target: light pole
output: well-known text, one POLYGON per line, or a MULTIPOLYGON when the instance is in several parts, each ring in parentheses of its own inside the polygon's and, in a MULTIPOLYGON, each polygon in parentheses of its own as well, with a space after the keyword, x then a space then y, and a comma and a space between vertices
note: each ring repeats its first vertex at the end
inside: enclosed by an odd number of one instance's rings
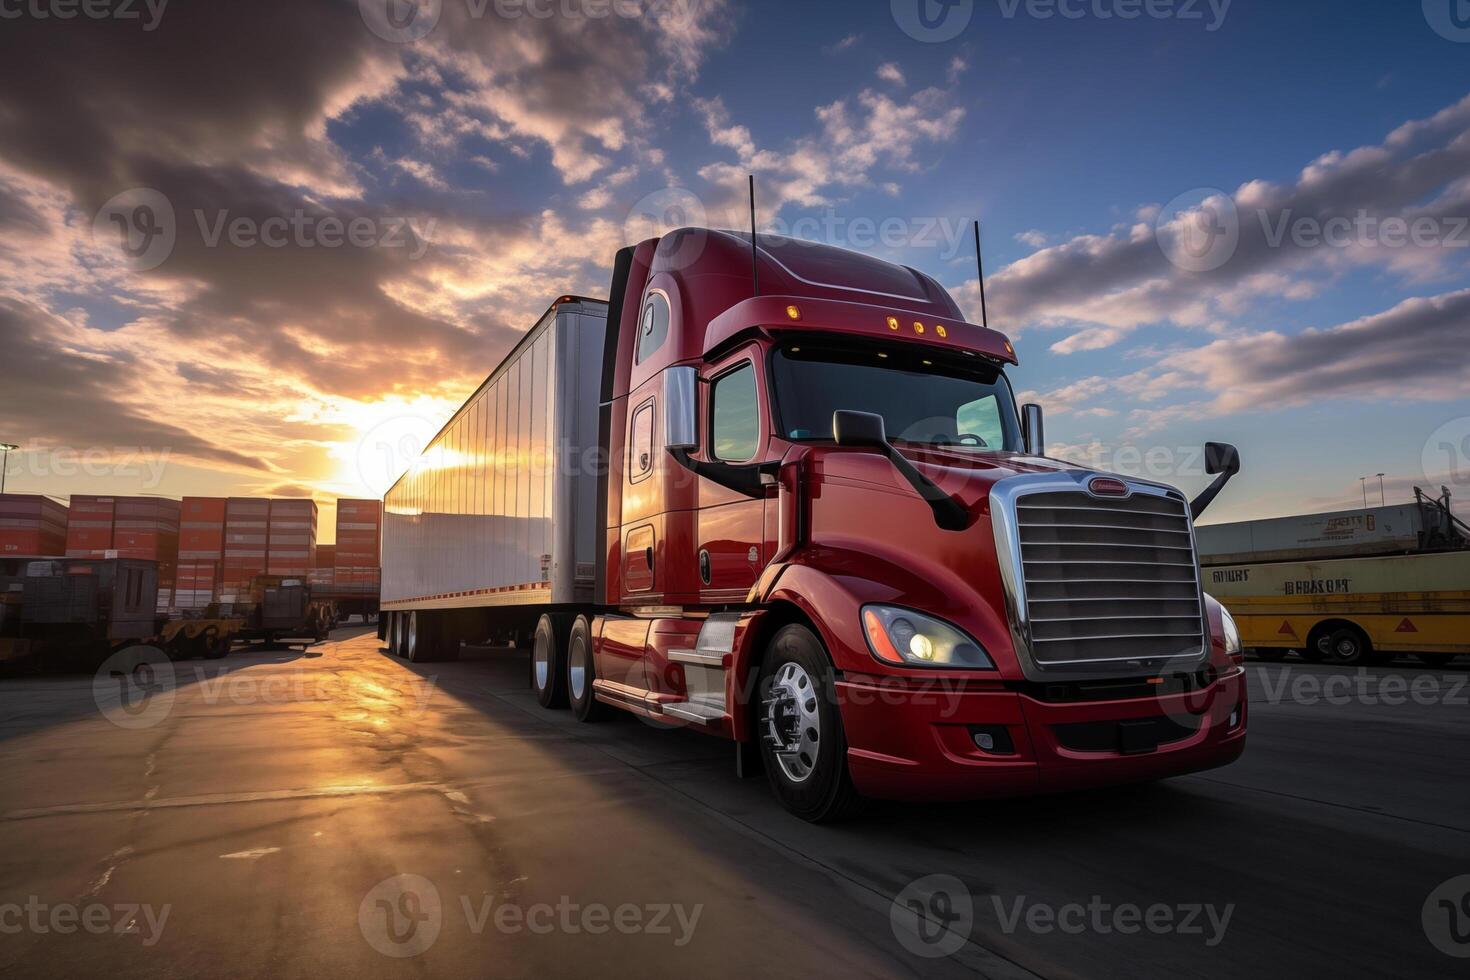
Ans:
POLYGON ((5 481, 8 470, 8 456, 11 451, 19 450, 20 446, 6 443, 0 443, 0 451, 3 451, 3 463, 0 463, 0 494, 5 493, 5 481))
POLYGON ((1381 473, 1376 474, 1380 483, 1380 500, 1382 506, 1386 506, 1386 499, 1384 485, 1384 480, 1385 474, 1380 472, 1381 473))
POLYGON ((1368 505, 1366 493, 1366 476, 1359 477, 1363 496, 1363 504, 1365 511, 1368 509, 1368 505))

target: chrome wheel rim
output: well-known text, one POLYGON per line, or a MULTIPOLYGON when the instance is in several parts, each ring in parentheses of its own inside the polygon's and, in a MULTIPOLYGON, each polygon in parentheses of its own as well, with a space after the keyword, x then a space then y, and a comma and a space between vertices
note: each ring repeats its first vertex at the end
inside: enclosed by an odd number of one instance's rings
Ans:
POLYGON ((585 644, 576 641, 569 650, 568 661, 568 682, 570 691, 573 698, 578 701, 582 700, 586 688, 587 678, 587 662, 585 644))
POLYGON ((816 766, 821 730, 817 699, 819 695, 814 681, 799 664, 788 662, 777 671, 764 703, 764 737, 785 777, 793 783, 801 783, 810 777, 816 766))
POLYGON ((408 618, 407 631, 407 655, 410 660, 415 659, 416 649, 417 627, 417 613, 410 613, 408 618))
POLYGON ((537 691, 543 691, 548 687, 550 668, 550 639, 546 632, 537 630, 533 644, 532 662, 535 683, 537 691))

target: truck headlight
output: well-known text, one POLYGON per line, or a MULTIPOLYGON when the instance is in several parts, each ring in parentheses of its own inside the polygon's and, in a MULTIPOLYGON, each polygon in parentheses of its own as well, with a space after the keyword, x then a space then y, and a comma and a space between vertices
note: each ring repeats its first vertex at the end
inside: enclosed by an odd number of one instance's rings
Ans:
POLYGON ((971 669, 995 669, 993 663, 980 644, 958 629, 938 619, 903 608, 880 605, 869 605, 862 608, 862 617, 868 642, 874 656, 883 662, 895 665, 971 669))
POLYGON ((1222 606, 1220 610, 1225 644, 1225 650, 1228 656, 1235 658, 1241 656, 1243 652, 1243 647, 1237 624, 1227 609, 1222 606))

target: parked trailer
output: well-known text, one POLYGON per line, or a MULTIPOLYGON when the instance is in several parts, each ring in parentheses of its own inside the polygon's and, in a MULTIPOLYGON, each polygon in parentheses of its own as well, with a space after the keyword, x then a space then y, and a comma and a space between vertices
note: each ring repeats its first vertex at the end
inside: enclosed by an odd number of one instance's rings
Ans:
POLYGON ((242 621, 237 637, 243 641, 256 641, 271 647, 282 640, 304 640, 309 642, 321 642, 327 638, 338 614, 335 601, 315 595, 310 584, 303 579, 269 575, 253 577, 250 582, 247 599, 230 603, 219 603, 211 609, 242 621))
POLYGON ((689 228, 620 251, 607 303, 569 295, 556 300, 384 498, 382 628, 391 651, 415 661, 457 657, 462 641, 531 633, 531 683, 543 707, 567 706, 588 723, 614 708, 733 740, 738 772, 763 767, 774 793, 793 813, 815 822, 846 814, 863 798, 977 798, 1151 780, 1226 764, 1243 751, 1248 705, 1231 617, 1200 590, 1192 521, 1240 465, 1231 446, 1207 447, 1214 485, 1192 503, 1175 489, 1045 458, 1041 408, 1017 410, 1004 369, 1017 359, 1004 335, 967 322, 941 285, 916 271, 829 246, 689 228))
POLYGON ((1308 661, 1353 664, 1390 661, 1397 655, 1414 653, 1424 663, 1443 666, 1470 649, 1470 529, 1451 513, 1449 495, 1433 498, 1416 488, 1415 504, 1369 510, 1271 519, 1199 528, 1198 539, 1206 590, 1229 609, 1238 623, 1244 646, 1266 660, 1280 660, 1295 649, 1308 661))
POLYGON ((229 617, 172 620, 156 612, 157 562, 141 559, 18 558, 0 560, 0 661, 30 659, 38 665, 53 660, 69 665, 93 666, 126 645, 154 645, 176 660, 200 655, 211 659, 225 656, 242 623, 229 617))

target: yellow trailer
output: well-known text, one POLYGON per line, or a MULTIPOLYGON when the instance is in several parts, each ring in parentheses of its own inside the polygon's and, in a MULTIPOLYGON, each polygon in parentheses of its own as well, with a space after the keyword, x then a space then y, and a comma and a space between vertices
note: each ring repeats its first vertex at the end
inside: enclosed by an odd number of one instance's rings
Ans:
POLYGON ((1239 628, 1244 646, 1266 659, 1279 660, 1293 649, 1307 660, 1343 663, 1385 662, 1400 654, 1413 653, 1429 665, 1445 665, 1460 654, 1470 654, 1470 551, 1460 551, 1343 559, 1206 566, 1202 572, 1206 590, 1229 609, 1239 628))

